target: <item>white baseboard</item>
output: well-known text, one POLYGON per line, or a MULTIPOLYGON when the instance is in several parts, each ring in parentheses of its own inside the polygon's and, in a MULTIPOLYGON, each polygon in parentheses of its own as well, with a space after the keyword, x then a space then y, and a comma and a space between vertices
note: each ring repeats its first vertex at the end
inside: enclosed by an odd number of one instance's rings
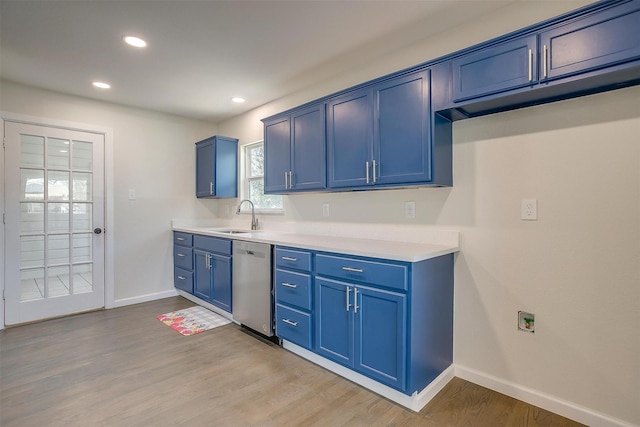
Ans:
POLYGON ((115 300, 112 306, 107 308, 115 308, 146 302, 162 299, 179 295, 174 288, 173 290, 160 292, 156 293, 143 295, 135 297, 126 298, 115 300))
POLYGON ((573 420, 590 426, 607 427, 634 427, 635 425, 630 423, 590 409, 585 407, 542 392, 519 385, 484 373, 479 371, 455 364, 455 376, 541 408, 573 420))
POLYGON ((420 411, 454 376, 454 367, 450 366, 423 390, 410 396, 382 384, 378 382, 318 355, 293 343, 283 340, 283 348, 288 350, 347 379, 360 385, 382 396, 416 412, 420 411))

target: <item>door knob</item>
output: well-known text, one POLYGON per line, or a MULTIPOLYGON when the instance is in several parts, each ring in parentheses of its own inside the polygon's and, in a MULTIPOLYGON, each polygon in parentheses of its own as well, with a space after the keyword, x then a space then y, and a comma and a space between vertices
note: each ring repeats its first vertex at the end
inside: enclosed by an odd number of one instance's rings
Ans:
POLYGON ((102 233, 102 229, 100 228, 96 228, 92 231, 96 234, 100 234, 102 233))

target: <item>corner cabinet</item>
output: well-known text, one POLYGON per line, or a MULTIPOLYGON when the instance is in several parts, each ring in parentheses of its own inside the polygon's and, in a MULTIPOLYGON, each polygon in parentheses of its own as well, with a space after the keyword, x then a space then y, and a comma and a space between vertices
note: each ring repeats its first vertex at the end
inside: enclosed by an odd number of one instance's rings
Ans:
POLYGON ((196 197, 201 198, 233 198, 237 197, 238 151, 238 139, 221 136, 214 136, 196 143, 196 197))
POLYGON ((453 347, 453 255, 445 255, 417 262, 407 262, 277 247, 275 264, 276 274, 276 335, 282 339, 410 396, 423 390, 452 363, 453 347))
POLYGON ((268 194, 326 189, 325 107, 325 103, 319 103, 290 113, 264 121, 265 173, 264 177, 265 183, 264 191, 268 194))

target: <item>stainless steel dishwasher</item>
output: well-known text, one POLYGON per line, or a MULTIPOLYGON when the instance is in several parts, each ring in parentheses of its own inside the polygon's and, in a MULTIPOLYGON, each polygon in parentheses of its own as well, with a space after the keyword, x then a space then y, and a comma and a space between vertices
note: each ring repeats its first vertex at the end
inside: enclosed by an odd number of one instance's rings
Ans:
POLYGON ((232 312, 234 320, 249 328, 271 338, 273 333, 271 261, 272 246, 268 244, 255 243, 236 240, 233 243, 232 312))

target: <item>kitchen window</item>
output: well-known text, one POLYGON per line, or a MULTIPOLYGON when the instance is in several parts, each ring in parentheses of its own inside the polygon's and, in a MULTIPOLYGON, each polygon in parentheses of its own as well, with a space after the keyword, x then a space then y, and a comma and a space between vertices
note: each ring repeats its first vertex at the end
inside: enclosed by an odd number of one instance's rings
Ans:
MULTIPOLYGON (((283 213, 283 199, 281 195, 264 195, 264 145, 262 141, 249 144, 242 146, 243 156, 242 175, 242 184, 241 195, 242 199, 250 199, 254 204, 255 210, 262 212, 279 213, 283 213)), ((242 209, 243 212, 249 212, 250 208, 248 204, 243 204, 242 209)))

